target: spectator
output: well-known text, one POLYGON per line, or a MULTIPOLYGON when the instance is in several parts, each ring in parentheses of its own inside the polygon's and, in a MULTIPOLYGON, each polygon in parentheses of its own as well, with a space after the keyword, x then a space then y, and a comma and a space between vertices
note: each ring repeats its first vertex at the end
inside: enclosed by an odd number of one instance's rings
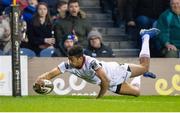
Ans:
MULTIPOLYGON (((3 11, 4 12, 6 13, 4 14, 10 14, 11 9, 10 5, 12 4, 12 0, 0 0, 0 9, 1 13, 0 11, 1 15, 3 11)), ((27 0, 18 0, 16 1, 18 5, 19 3, 20 9, 21 11, 28 6, 27 0)))
POLYGON ((59 1, 58 5, 57 6, 57 11, 58 13, 56 17, 54 18, 56 19, 60 18, 61 19, 65 18, 66 13, 68 9, 68 5, 66 1, 59 1))
POLYGON ((54 47, 53 46, 55 43, 55 38, 53 37, 52 30, 52 25, 50 17, 50 14, 48 12, 48 7, 46 3, 40 2, 42 3, 39 3, 37 7, 37 11, 34 16, 30 23, 29 23, 27 32, 30 46, 31 49, 35 51, 38 56, 39 54, 39 52, 43 49, 50 47, 54 47))
POLYGON ((75 41, 75 36, 73 35, 65 35, 63 38, 62 42, 59 44, 58 48, 56 48, 54 53, 53 56, 56 57, 67 57, 68 56, 67 52, 73 45, 74 47, 75 41))
POLYGON ((168 8, 166 7, 169 2, 166 0, 167 1, 161 0, 127 0, 127 12, 126 10, 127 14, 126 16, 127 18, 127 25, 130 26, 136 26, 140 28, 138 29, 142 29, 151 28, 154 23, 158 18, 162 12, 166 9, 168 8))
MULTIPOLYGON (((136 40, 137 38, 137 42, 140 49, 141 48, 140 45, 141 45, 141 41, 139 37, 139 30, 142 29, 148 29, 156 26, 156 23, 158 18, 162 12, 166 9, 167 9, 167 4, 169 4, 168 0, 127 0, 126 11, 127 12, 126 15, 127 27, 127 32, 132 38, 136 40)), ((159 57, 159 52, 158 54, 156 47, 157 49, 155 42, 156 44, 156 39, 150 39, 150 47, 151 57, 159 57)))
POLYGON ((88 35, 88 44, 89 44, 87 48, 85 49, 84 54, 94 57, 114 57, 115 55, 113 53, 112 49, 104 45, 102 41, 102 35, 96 30, 92 30, 88 35))
POLYGON ((36 0, 28 0, 28 6, 23 10, 23 14, 21 15, 23 15, 23 19, 27 22, 29 22, 32 18, 36 11, 36 8, 38 4, 38 1, 36 0))
POLYGON ((180 43, 180 0, 170 0, 170 3, 171 9, 168 9, 164 12, 162 14, 158 20, 157 25, 157 26, 161 31, 159 37, 160 40, 162 44, 163 49, 164 48, 162 52, 165 57, 172 57, 177 58, 179 57, 180 43))
POLYGON ((51 16, 55 16, 57 14, 57 10, 55 9, 57 9, 56 5, 57 5, 59 0, 39 0, 39 2, 43 2, 47 3, 49 8, 50 14, 51 16))
POLYGON ((61 41, 62 41, 62 37, 68 34, 73 34, 77 36, 78 37, 78 41, 81 45, 85 45, 87 44, 86 39, 87 35, 91 29, 91 27, 87 20, 86 21, 86 16, 84 14, 80 13, 80 9, 79 2, 76 0, 70 0, 68 3, 68 13, 67 11, 66 15, 64 19, 59 19, 57 20, 54 28, 55 32, 55 36, 56 40, 57 40, 56 45, 61 41))
POLYGON ((10 23, 9 17, 5 15, 1 15, 3 16, 0 16, 0 48, 3 52, 4 54, 8 54, 10 52, 11 48, 11 37, 10 26, 9 21, 10 23))
POLYGON ((27 0, 17 0, 17 2, 20 6, 20 9, 21 11, 28 6, 28 4, 27 0))
POLYGON ((6 7, 8 7, 10 3, 6 3, 6 2, 10 2, 11 1, 4 0, 0 0, 0 15, 2 15, 6 7))
MULTIPOLYGON (((11 52, 11 35, 10 20, 9 15, 4 15, 0 16, 0 48, 3 52, 5 54, 10 54, 11 52)), ((26 31, 26 22, 24 21, 19 21, 20 28, 19 31, 19 35, 21 42, 21 47, 24 47, 25 46, 25 42, 27 42, 26 31)))
POLYGON ((20 24, 19 23, 20 27, 19 31, 20 33, 19 34, 20 36, 18 37, 21 37, 21 42, 20 47, 23 48, 29 48, 28 40, 29 42, 27 35, 27 22, 25 20, 24 21, 22 17, 19 22, 20 24))
MULTIPOLYGON (((65 1, 59 1, 58 5, 57 6, 57 10, 58 14, 57 15, 54 19, 56 20, 57 19, 61 19, 65 18, 66 14, 68 11, 68 3, 65 1)), ((86 16, 85 12, 81 10, 80 11, 79 13, 81 13, 79 14, 83 16, 84 19, 86 16)))

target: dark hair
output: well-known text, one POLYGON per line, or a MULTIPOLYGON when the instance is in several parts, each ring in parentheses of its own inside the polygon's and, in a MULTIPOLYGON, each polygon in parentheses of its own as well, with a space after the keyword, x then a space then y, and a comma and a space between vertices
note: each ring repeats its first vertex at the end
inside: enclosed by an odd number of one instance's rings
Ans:
POLYGON ((49 23, 51 26, 51 19, 48 6, 47 3, 43 2, 39 2, 37 6, 36 13, 34 14, 33 21, 33 25, 36 26, 40 26, 40 21, 38 11, 39 6, 42 5, 46 6, 46 7, 48 11, 46 16, 45 23, 46 24, 48 25, 49 23))
POLYGON ((72 56, 79 57, 83 56, 83 50, 82 46, 78 45, 74 45, 73 47, 68 50, 68 56, 72 56))
POLYGON ((57 9, 58 8, 68 3, 65 1, 59 1, 57 5, 57 9))
POLYGON ((76 1, 79 5, 79 1, 77 0, 69 0, 68 2, 68 6, 72 3, 76 3, 76 1))

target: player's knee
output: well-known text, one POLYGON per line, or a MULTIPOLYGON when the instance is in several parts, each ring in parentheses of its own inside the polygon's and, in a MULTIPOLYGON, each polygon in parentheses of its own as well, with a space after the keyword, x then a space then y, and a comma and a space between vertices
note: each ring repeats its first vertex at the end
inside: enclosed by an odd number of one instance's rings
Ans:
POLYGON ((147 67, 144 68, 144 73, 149 71, 149 68, 147 67))
POLYGON ((149 58, 142 57, 140 60, 140 64, 143 68, 144 73, 149 71, 149 61, 150 63, 149 58))
POLYGON ((149 71, 149 67, 147 66, 142 66, 143 68, 142 69, 143 73, 145 73, 149 71))
POLYGON ((137 92, 136 95, 137 97, 140 96, 140 92, 137 92))
POLYGON ((136 91, 134 94, 135 97, 136 95, 136 97, 140 96, 140 91, 136 91))

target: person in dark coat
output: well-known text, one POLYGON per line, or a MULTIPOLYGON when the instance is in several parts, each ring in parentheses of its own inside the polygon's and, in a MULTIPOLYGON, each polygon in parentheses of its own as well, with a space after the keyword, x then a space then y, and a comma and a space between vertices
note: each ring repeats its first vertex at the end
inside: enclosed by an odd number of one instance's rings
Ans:
POLYGON ((68 51, 73 45, 74 47, 75 41, 75 35, 69 34, 70 35, 65 35, 63 38, 62 43, 61 41, 56 49, 55 47, 55 53, 54 51, 53 57, 67 57, 68 55, 68 51))
POLYGON ((166 11, 162 13, 158 20, 157 24, 157 28, 161 30, 160 34, 158 35, 159 41, 158 39, 160 46, 161 44, 161 50, 157 52, 162 52, 162 56, 166 57, 167 58, 176 58, 180 57, 180 25, 180 0, 169 0, 171 1, 170 4, 171 8, 167 9, 166 11))
POLYGON ((40 51, 49 47, 53 47, 55 43, 55 38, 53 36, 52 25, 49 13, 48 12, 48 7, 46 3, 39 3, 37 7, 37 11, 31 22, 28 24, 27 33, 29 41, 30 48, 35 51, 38 56, 39 54, 40 51))
POLYGON ((102 35, 96 30, 92 30, 88 35, 88 45, 86 49, 84 50, 84 54, 89 55, 87 56, 98 57, 113 57, 115 56, 111 48, 108 47, 103 44, 102 39, 102 35))
POLYGON ((126 11, 127 12, 126 15, 127 25, 130 26, 136 26, 140 28, 140 29, 144 29, 151 28, 156 20, 157 20, 161 13, 167 9, 169 2, 169 0, 127 0, 126 11))
POLYGON ((68 3, 68 12, 66 14, 65 18, 57 19, 54 26, 55 36, 57 43, 56 41, 57 45, 60 41, 62 41, 63 36, 67 35, 68 34, 73 34, 77 36, 78 37, 78 41, 80 45, 86 46, 87 44, 87 36, 89 32, 90 32, 92 28, 86 17, 86 16, 80 9, 79 2, 76 0, 70 0, 68 3))
MULTIPOLYGON (((129 34, 133 39, 137 40, 138 46, 140 48, 141 48, 141 44, 142 42, 140 38, 139 33, 140 29, 148 29, 154 27, 156 27, 157 20, 163 11, 165 11, 169 6, 169 0, 127 0, 126 3, 126 14, 125 12, 126 18, 126 23, 127 27, 126 28, 127 34, 129 34)), ((158 50, 157 52, 158 46, 158 44, 156 44, 156 38, 152 39, 150 39, 150 46, 151 56, 154 57, 160 57, 158 50)))
POLYGON ((34 14, 35 14, 37 5, 38 5, 38 1, 36 0, 28 0, 28 5, 23 11, 22 16, 23 14, 23 19, 27 22, 28 22, 32 19, 34 14))

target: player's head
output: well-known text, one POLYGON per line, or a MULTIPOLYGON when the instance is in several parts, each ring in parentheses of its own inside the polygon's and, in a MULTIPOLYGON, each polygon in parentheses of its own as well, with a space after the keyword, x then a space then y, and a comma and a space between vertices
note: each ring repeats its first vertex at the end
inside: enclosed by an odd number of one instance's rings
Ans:
POLYGON ((68 57, 70 65, 76 68, 80 68, 82 65, 84 60, 83 53, 83 48, 82 47, 78 45, 74 45, 73 47, 68 50, 68 57))

